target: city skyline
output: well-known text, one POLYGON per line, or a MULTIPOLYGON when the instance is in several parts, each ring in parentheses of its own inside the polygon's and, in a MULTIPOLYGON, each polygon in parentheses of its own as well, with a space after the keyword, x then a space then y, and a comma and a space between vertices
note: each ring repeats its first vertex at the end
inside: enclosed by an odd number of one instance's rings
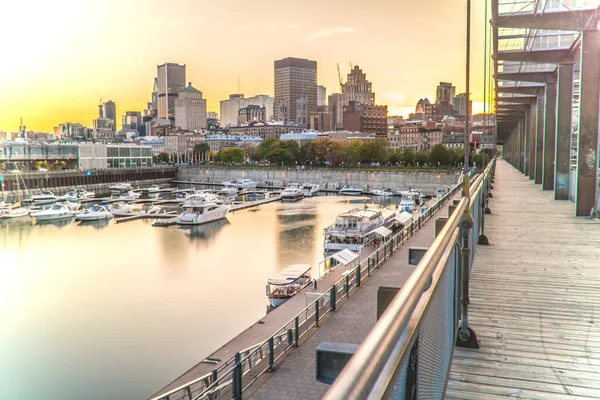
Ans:
MULTIPOLYGON (((465 1, 452 0, 444 2, 427 0, 414 4, 398 4, 394 1, 372 1, 368 9, 359 1, 320 3, 308 0, 305 7, 291 14, 286 4, 279 10, 271 10, 267 0, 258 0, 255 7, 242 15, 239 11, 242 1, 216 2, 178 1, 178 7, 166 8, 158 1, 133 1, 122 4, 109 0, 101 11, 72 0, 60 0, 51 5, 43 2, 37 7, 11 3, 6 14, 12 16, 0 28, 0 34, 11 39, 3 53, 10 62, 0 65, 0 130, 17 131, 20 116, 29 130, 50 132, 59 123, 70 121, 90 126, 97 113, 98 98, 114 100, 118 108, 117 122, 126 111, 143 111, 150 98, 157 65, 172 62, 187 65, 187 77, 207 100, 207 110, 219 112, 219 103, 238 91, 238 75, 241 83, 240 91, 246 95, 265 94, 273 96, 273 61, 287 57, 305 58, 317 61, 318 84, 326 86, 328 95, 340 91, 336 63, 339 63, 344 78, 350 70, 350 63, 358 65, 367 73, 377 95, 377 104, 387 105, 390 115, 409 115, 420 98, 434 99, 436 86, 441 81, 451 81, 457 88, 457 92, 464 92, 465 1), (250 37, 270 46, 240 46, 240 41, 250 37), (122 28, 114 32, 106 31, 107 20, 122 28), (23 19, 28 22, 26 31, 21 28, 23 19), (268 23, 260 16, 269 13, 268 23), (123 20, 137 12, 137 18, 123 20), (70 24, 56 23, 68 19, 70 24)), ((474 4, 472 19, 472 89, 475 113, 482 110, 483 74, 482 50, 483 46, 483 4, 474 4)))

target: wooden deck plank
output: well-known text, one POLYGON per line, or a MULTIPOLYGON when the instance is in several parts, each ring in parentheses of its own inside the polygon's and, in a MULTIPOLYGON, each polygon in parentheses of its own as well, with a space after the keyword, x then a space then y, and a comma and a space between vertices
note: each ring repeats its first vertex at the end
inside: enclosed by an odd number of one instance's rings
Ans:
POLYGON ((600 225, 598 221, 574 217, 574 205, 570 202, 554 202, 552 192, 544 192, 505 162, 499 160, 490 208, 493 214, 486 217, 485 232, 492 244, 478 247, 471 275, 471 301, 469 316, 470 326, 477 333, 481 348, 477 350, 459 348, 455 349, 446 397, 454 399, 491 399, 499 397, 542 399, 600 398, 600 302, 600 225))

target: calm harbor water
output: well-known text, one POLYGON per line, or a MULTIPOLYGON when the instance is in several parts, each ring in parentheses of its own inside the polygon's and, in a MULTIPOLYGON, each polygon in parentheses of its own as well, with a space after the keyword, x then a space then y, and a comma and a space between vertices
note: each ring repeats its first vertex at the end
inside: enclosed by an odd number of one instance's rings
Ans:
MULTIPOLYGON (((34 225, 30 219, 0 221, 0 399, 144 399, 218 348, 266 313, 265 285, 267 278, 289 264, 304 263, 313 265, 313 274, 318 274, 318 263, 323 257, 323 228, 332 223, 338 213, 357 206, 335 196, 306 199, 296 203, 272 203, 262 206, 256 211, 246 210, 228 214, 228 220, 189 229, 151 227, 152 220, 141 220, 118 224, 113 222, 84 224, 69 222, 34 225)), ((398 197, 390 201, 398 204, 398 197)))

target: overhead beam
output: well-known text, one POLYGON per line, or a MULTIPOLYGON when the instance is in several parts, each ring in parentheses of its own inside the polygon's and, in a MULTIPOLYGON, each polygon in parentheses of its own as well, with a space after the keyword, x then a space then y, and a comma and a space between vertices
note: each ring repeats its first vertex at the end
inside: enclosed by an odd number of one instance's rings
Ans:
POLYGON ((497 97, 497 102, 504 103, 508 103, 529 104, 536 104, 537 102, 537 97, 535 96, 519 96, 515 97, 497 97))
POLYGON ((512 81, 528 82, 547 83, 556 83, 556 72, 532 72, 510 73, 500 72, 502 73, 496 73, 495 77, 499 80, 512 81))
MULTIPOLYGON (((522 28, 537 29, 560 30, 581 31, 594 25, 597 20, 597 9, 589 9, 587 10, 559 11, 553 12, 545 12, 542 14, 533 14, 529 13, 505 15, 497 15, 493 23, 499 27, 508 28, 522 28)), ((494 19, 494 14, 492 11, 492 16, 494 19)))
POLYGON ((510 93, 514 94, 533 95, 540 95, 544 94, 544 86, 532 86, 510 87, 501 87, 503 86, 497 88, 497 93, 510 93))
POLYGON ((523 51, 499 51, 496 57, 498 61, 528 62, 537 63, 558 63, 570 61, 570 49, 557 49, 555 50, 545 50, 523 51))

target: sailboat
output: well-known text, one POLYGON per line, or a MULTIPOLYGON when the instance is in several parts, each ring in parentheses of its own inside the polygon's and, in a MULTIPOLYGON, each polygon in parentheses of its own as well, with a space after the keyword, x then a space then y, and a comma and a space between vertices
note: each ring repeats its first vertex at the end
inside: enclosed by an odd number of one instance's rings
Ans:
POLYGON ((22 181, 24 187, 27 194, 29 194, 23 179, 18 170, 17 175, 17 193, 19 197, 19 201, 7 207, 0 210, 0 219, 11 219, 24 217, 28 215, 30 211, 22 206, 22 198, 21 189, 20 185, 22 181))

